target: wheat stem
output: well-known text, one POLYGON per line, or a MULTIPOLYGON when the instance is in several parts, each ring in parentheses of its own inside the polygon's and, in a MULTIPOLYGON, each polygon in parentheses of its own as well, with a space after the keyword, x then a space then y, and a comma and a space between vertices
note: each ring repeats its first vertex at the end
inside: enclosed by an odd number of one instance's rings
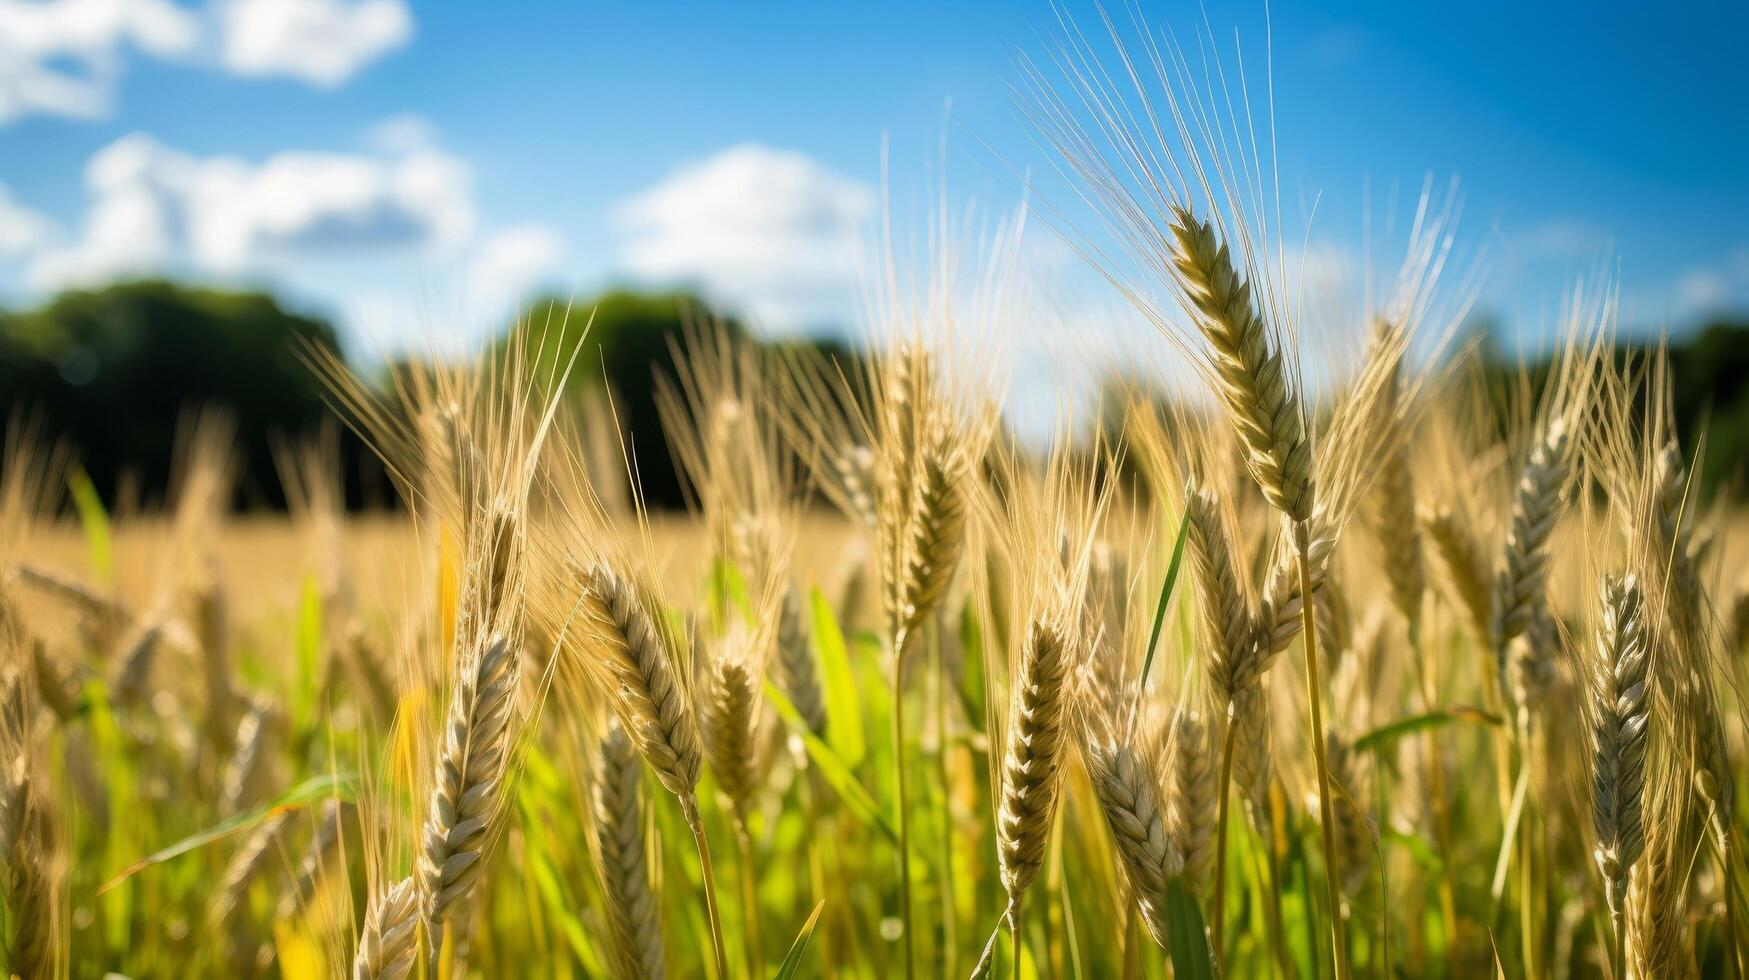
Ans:
MULTIPOLYGON (((1325 861, 1327 891, 1330 903, 1330 930, 1337 980, 1348 980, 1350 975, 1341 917, 1341 869, 1337 853, 1331 793, 1332 784, 1327 761, 1314 607, 1313 602, 1301 600, 1303 643, 1312 746, 1319 784, 1320 827, 1325 861)), ((1299 557, 1299 576, 1301 597, 1314 595, 1308 528, 1302 523, 1296 529, 1296 545, 1299 557)))
POLYGON ((703 878, 709 924, 711 929, 713 952, 717 980, 725 980, 729 977, 724 940, 716 892, 716 884, 708 841, 695 794, 690 791, 679 797, 683 817, 693 836, 703 878))

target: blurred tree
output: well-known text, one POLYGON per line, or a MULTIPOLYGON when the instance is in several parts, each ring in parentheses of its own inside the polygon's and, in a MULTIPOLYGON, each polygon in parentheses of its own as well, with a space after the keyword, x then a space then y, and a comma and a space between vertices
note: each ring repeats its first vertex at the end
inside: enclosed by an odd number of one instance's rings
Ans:
MULTIPOLYGON (((677 508, 685 505, 678 471, 662 430, 654 394, 657 375, 674 376, 674 350, 685 347, 688 330, 719 322, 733 339, 746 340, 749 332, 736 317, 713 310, 703 298, 681 291, 645 293, 615 288, 590 301, 540 300, 529 305, 512 330, 522 332, 521 349, 534 362, 536 379, 553 377, 569 363, 566 387, 571 391, 606 388, 613 393, 613 409, 627 446, 635 453, 642 493, 651 507, 677 508)), ((774 352, 786 345, 810 345, 848 365, 853 352, 840 340, 796 337, 759 342, 774 352)))
POLYGON ((329 323, 287 312, 268 294, 190 288, 150 279, 63 294, 37 310, 0 314, 0 416, 19 410, 39 412, 51 432, 72 442, 101 493, 112 497, 123 470, 139 474, 145 495, 160 497, 168 479, 177 424, 187 411, 209 405, 227 408, 236 418, 241 468, 240 495, 249 502, 281 507, 285 501, 272 465, 268 433, 293 434, 307 430, 326 416, 319 381, 299 358, 305 343, 337 347, 336 333, 329 323))

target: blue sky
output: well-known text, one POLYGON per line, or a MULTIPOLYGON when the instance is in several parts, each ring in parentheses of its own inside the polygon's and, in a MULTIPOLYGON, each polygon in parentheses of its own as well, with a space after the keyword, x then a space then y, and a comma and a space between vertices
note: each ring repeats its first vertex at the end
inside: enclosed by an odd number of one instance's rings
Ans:
MULTIPOLYGON (((854 317, 857 233, 877 217, 884 144, 897 223, 921 226, 944 167, 951 206, 1001 214, 1021 196, 1016 171, 1039 177, 1037 193, 1091 231, 1012 101, 1016 51, 1042 54, 1058 32, 1050 3, 719 4, 409 3, 388 0, 0 0, 0 302, 27 303, 58 287, 151 272, 279 289, 301 307, 336 316, 363 349, 479 334, 536 287, 583 294, 607 282, 694 282, 778 329, 815 329, 854 317)), ((1294 239, 1333 257, 1351 256, 1394 199, 1400 211, 1426 179, 1460 181, 1462 250, 1485 264, 1477 305, 1532 344, 1545 337, 1572 281, 1604 270, 1618 277, 1628 326, 1680 331, 1715 313, 1749 311, 1749 22, 1742 0, 1658 7, 1640 3, 1294 4, 1208 2, 1205 15, 1223 46, 1237 35, 1256 85, 1271 41, 1280 185, 1294 239)), ((1094 279, 1035 225, 1042 273, 1091 288, 1094 279)), ((1144 3, 1147 18, 1191 36, 1200 21, 1196 3, 1144 3)))

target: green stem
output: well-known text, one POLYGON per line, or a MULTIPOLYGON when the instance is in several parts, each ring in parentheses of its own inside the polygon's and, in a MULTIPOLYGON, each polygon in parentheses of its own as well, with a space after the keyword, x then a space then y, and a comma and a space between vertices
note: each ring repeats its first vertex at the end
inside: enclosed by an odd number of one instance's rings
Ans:
POLYGON ((1212 904, 1212 938, 1216 964, 1224 976, 1225 970, 1225 945, 1224 941, 1227 846, 1231 773, 1236 740, 1235 721, 1231 704, 1229 704, 1218 779, 1217 816, 1214 837, 1216 846, 1212 904))
POLYGON ((742 885, 743 920, 746 933, 744 938, 750 979, 762 975, 763 947, 758 910, 757 872, 754 864, 751 838, 744 817, 738 814, 735 818, 736 837, 742 885))
POLYGON ((1021 924, 1021 906, 1017 896, 1010 904, 1008 919, 1010 925, 1012 957, 1012 980, 1022 980, 1022 947, 1021 924))
POLYGON ((940 617, 931 617, 929 637, 934 669, 934 709, 938 747, 937 757, 938 775, 942 789, 941 800, 942 815, 941 856, 942 949, 939 966, 948 977, 957 976, 956 888, 953 867, 953 831, 954 827, 949 760, 950 742, 948 728, 947 691, 948 678, 943 659, 940 617))
POLYGON ((693 834, 700 864, 706 898, 708 918, 711 930, 716 976, 721 980, 728 980, 729 976, 720 916, 717 903, 715 879, 708 842, 695 795, 690 793, 679 797, 684 819, 693 834))
POLYGON ((1331 942, 1337 980, 1349 980, 1350 976, 1341 921, 1340 866, 1334 832, 1332 786, 1327 764, 1315 617, 1308 530, 1303 523, 1296 528, 1301 604, 1303 644, 1312 745, 1319 784, 1320 824, 1329 904, 1331 942))
POLYGON ((906 769, 904 764, 903 689, 905 667, 903 650, 907 639, 905 629, 899 628, 894 637, 895 661, 892 706, 892 747, 896 786, 898 835, 900 903, 903 952, 906 980, 915 980, 915 960, 913 930, 909 840, 909 810, 907 792, 906 769))

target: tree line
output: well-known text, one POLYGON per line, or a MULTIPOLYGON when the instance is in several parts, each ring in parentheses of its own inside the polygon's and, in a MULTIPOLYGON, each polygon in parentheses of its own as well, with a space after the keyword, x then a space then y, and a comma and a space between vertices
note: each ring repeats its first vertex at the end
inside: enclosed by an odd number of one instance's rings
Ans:
MULTIPOLYGON (((333 424, 322 382, 310 365, 310 352, 321 347, 340 353, 340 336, 331 322, 287 309, 268 293, 193 287, 161 280, 144 280, 61 294, 32 309, 0 311, 0 420, 8 429, 28 424, 76 449, 83 467, 108 503, 149 505, 163 498, 173 476, 177 433, 201 407, 221 407, 236 421, 238 508, 282 508, 286 500, 274 467, 274 446, 333 424)), ((653 507, 683 506, 682 486, 661 431, 654 394, 654 376, 672 371, 674 351, 685 344, 689 325, 717 321, 732 335, 745 336, 745 326, 687 292, 608 291, 588 301, 542 300, 529 305, 519 324, 504 328, 540 330, 546 356, 576 356, 568 381, 574 388, 610 388, 626 444, 639 447, 637 465, 646 499, 653 507)), ((1695 446, 1704 427, 1707 449, 1699 475, 1706 488, 1736 478, 1749 448, 1749 321, 1718 321, 1670 344, 1676 415, 1684 446, 1695 446)), ((394 498, 384 471, 357 439, 344 432, 340 442, 350 506, 388 505, 394 498)), ((1485 370, 1501 379, 1518 366, 1483 345, 1485 370)), ((827 353, 844 360, 856 356, 842 341, 815 340, 827 353)), ((1533 384, 1547 364, 1530 363, 1533 384)))

